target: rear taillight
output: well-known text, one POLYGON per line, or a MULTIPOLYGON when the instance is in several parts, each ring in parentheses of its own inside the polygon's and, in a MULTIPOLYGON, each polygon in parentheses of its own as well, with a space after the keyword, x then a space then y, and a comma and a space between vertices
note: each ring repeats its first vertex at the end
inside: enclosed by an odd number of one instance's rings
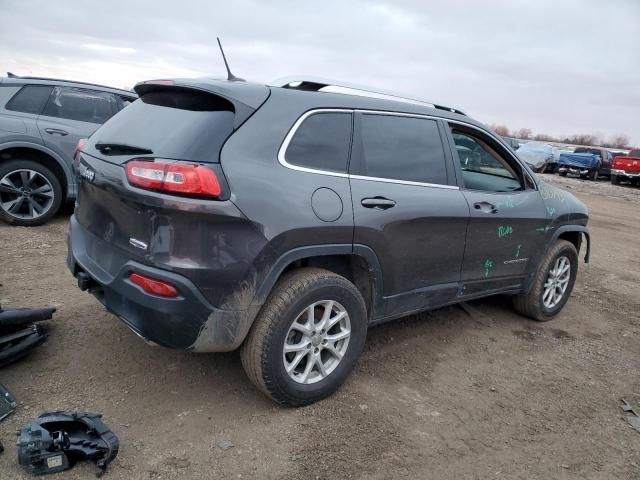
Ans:
POLYGON ((73 153, 72 159, 75 165, 76 164, 77 166, 78 161, 79 153, 81 150, 86 144, 88 140, 87 138, 83 138, 78 141, 78 142, 73 153))
POLYGON ((132 273, 129 277, 130 281, 139 286, 146 292, 153 295, 164 297, 173 298, 178 296, 178 292, 176 288, 169 283, 148 277, 144 275, 136 273, 132 273))
POLYGON ((180 194, 219 197, 222 192, 221 185, 214 171, 205 166, 181 163, 166 163, 155 161, 134 160, 127 163, 126 169, 128 181, 132 185, 140 188, 180 194))

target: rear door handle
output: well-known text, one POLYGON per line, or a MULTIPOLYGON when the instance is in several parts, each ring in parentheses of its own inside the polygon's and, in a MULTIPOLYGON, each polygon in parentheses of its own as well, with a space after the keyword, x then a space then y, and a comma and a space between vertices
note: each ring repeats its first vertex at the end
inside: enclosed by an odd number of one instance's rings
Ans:
POLYGON ((364 198, 361 201, 361 205, 366 208, 373 208, 385 210, 393 207, 396 205, 396 201, 380 196, 364 198))
POLYGON ((69 134, 68 132, 60 129, 50 128, 44 128, 45 132, 52 135, 57 134, 63 136, 65 136, 69 134))
POLYGON ((474 203, 474 208, 484 213, 492 213, 494 214, 498 212, 497 208, 492 204, 488 202, 482 201, 484 202, 478 202, 474 203))

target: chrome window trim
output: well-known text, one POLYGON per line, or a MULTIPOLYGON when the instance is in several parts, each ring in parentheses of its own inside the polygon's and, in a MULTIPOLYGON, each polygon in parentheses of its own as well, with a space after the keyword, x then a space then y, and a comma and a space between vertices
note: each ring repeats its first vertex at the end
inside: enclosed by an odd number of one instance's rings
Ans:
POLYGON ((288 163, 285 158, 285 154, 290 142, 300 126, 307 118, 317 113, 346 113, 353 114, 354 109, 344 109, 329 108, 325 109, 315 109, 307 111, 297 119, 287 134, 278 152, 278 160, 280 164, 287 168, 308 173, 312 173, 345 178, 349 177, 348 173, 335 172, 324 170, 308 168, 288 163))
POLYGON ((375 181, 383 183, 389 183, 405 185, 414 186, 420 186, 436 188, 455 190, 459 190, 459 186, 440 184, 435 184, 429 183, 408 181, 404 180, 390 179, 382 177, 374 177, 355 175, 350 175, 349 178, 354 179, 360 180, 375 181))
POLYGON ((286 161, 285 154, 290 142, 301 124, 309 117, 314 114, 321 113, 359 113, 421 118, 439 121, 443 117, 387 111, 337 108, 316 108, 306 112, 297 119, 287 134, 278 152, 278 160, 281 165, 287 168, 298 171, 337 177, 396 184, 437 188, 455 190, 459 190, 459 186, 455 185, 437 184, 417 182, 379 177, 373 177, 357 175, 352 175, 347 173, 333 172, 325 170, 315 169, 294 165, 286 161))

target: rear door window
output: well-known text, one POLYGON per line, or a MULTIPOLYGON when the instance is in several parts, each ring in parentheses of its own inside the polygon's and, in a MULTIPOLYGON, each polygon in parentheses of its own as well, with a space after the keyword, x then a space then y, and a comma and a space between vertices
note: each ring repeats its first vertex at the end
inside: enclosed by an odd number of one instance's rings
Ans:
POLYGON ((192 90, 174 88, 148 92, 119 112, 117 116, 107 122, 91 136, 89 148, 98 143, 131 146, 152 151, 155 157, 161 158, 202 162, 219 162, 219 153, 225 141, 233 131, 234 117, 234 109, 232 104, 224 98, 209 93, 192 90))
POLYGON ((361 122, 362 156, 359 174, 364 176, 434 184, 447 184, 446 159, 443 144, 436 121, 431 119, 375 114, 362 114, 361 122))
POLYGON ((42 115, 47 116, 91 123, 100 124, 105 122, 118 111, 118 106, 116 97, 110 93, 84 89, 67 87, 54 87, 53 92, 42 114, 42 115))
POLYGON ((285 159, 289 164, 312 169, 345 173, 347 169, 351 139, 352 119, 352 114, 348 112, 327 112, 314 114, 305 119, 295 132, 286 150, 285 159))
POLYGON ((49 97, 53 87, 42 85, 27 85, 18 91, 10 100, 5 107, 8 110, 32 114, 39 115, 42 111, 49 97))

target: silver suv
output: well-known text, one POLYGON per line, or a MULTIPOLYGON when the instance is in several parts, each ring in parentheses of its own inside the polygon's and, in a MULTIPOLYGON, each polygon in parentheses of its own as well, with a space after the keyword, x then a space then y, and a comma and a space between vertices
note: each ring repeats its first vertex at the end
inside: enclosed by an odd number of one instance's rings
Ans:
POLYGON ((53 216, 64 202, 76 198, 76 185, 72 170, 72 157, 80 139, 89 137, 96 129, 138 96, 133 92, 87 83, 35 77, 19 77, 10 73, 5 77, 0 77, 0 218, 14 225, 30 226, 43 224, 53 216))

